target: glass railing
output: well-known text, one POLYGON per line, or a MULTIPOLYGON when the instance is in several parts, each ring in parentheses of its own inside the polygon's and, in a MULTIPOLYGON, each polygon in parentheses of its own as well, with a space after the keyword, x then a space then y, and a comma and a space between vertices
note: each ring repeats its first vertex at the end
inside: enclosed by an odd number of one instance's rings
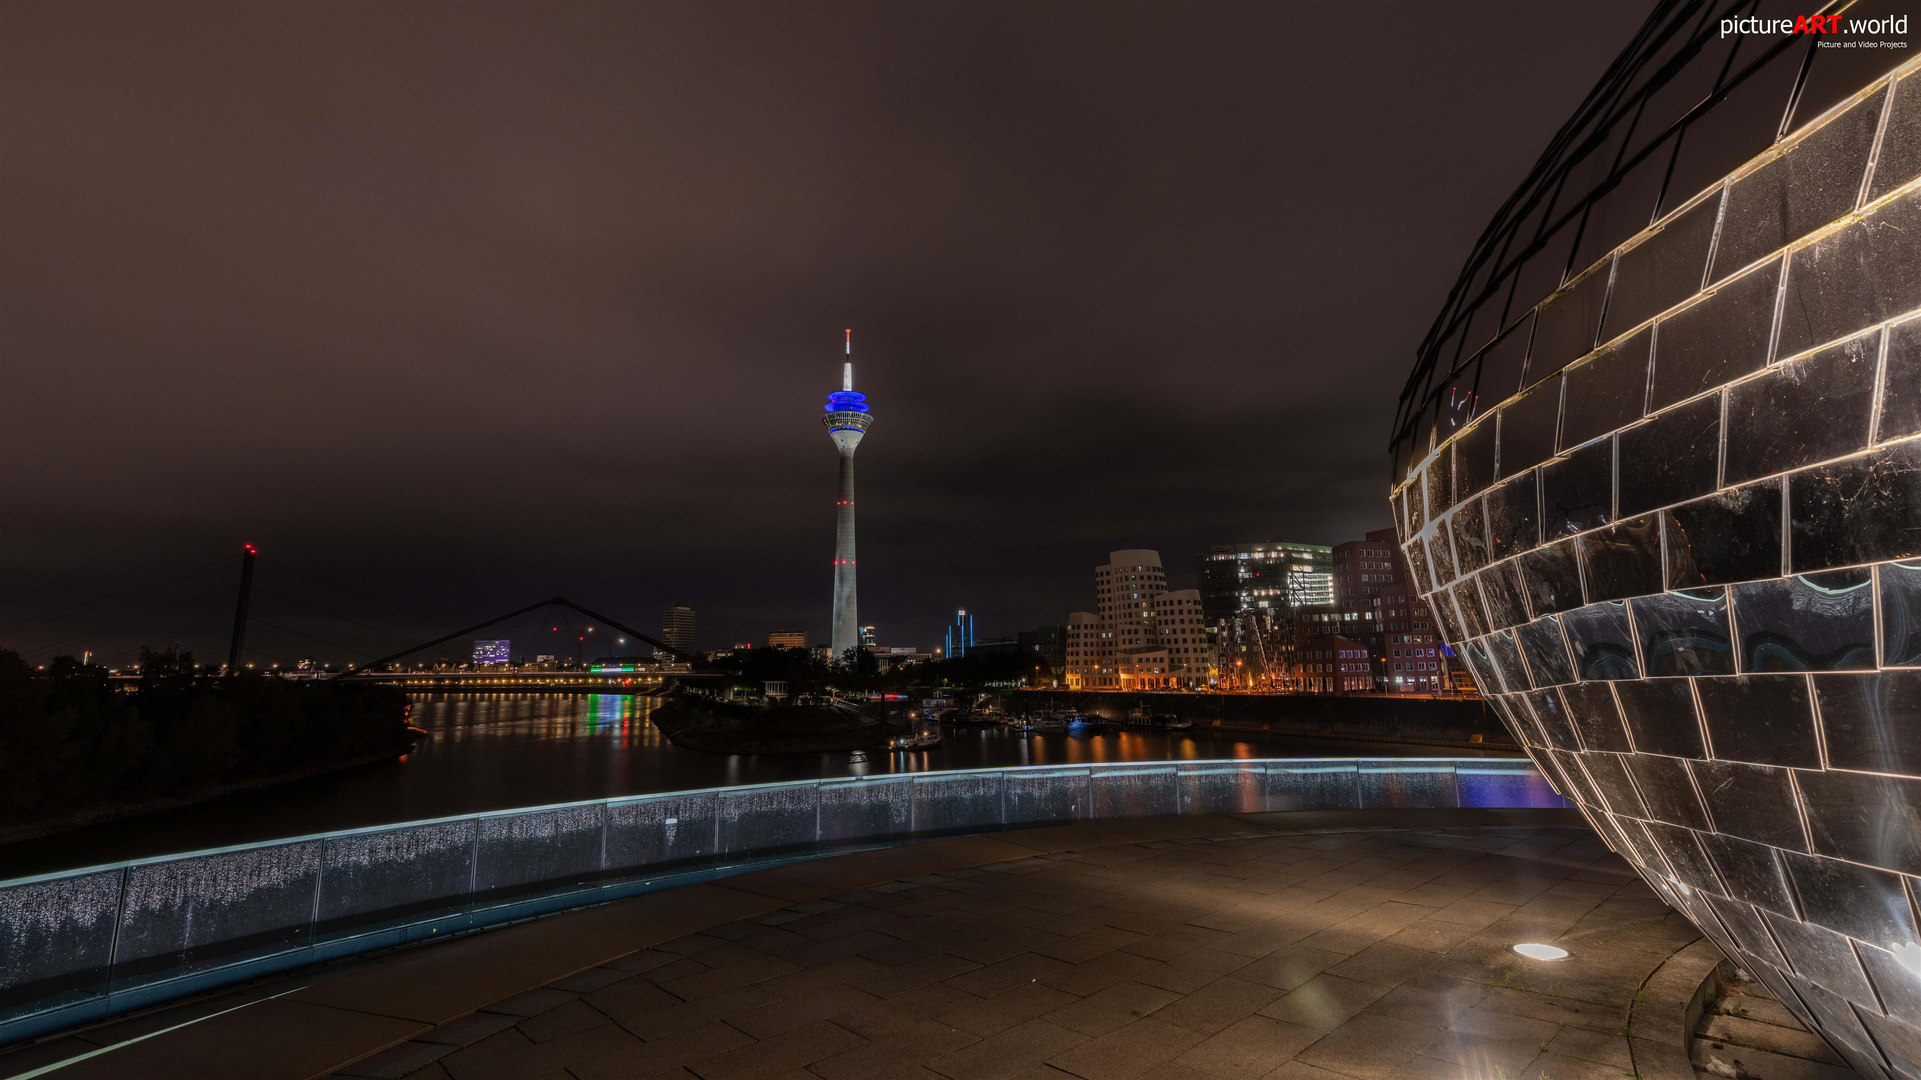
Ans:
POLYGON ((0 1044, 288 968, 603 902, 651 890, 827 853, 933 837, 1097 820, 1182 814, 1404 808, 1533 808, 1569 806, 1526 759, 1341 759, 1230 760, 1019 767, 799 781, 624 797, 356 829, 0 881, 0 1044))

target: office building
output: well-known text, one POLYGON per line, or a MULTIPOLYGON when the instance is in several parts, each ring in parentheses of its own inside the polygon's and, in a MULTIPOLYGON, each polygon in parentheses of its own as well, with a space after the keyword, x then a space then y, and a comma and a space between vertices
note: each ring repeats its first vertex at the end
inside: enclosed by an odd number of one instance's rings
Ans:
POLYGON ((1211 620, 1218 673, 1217 687, 1224 690, 1263 692, 1276 692, 1291 689, 1288 677, 1293 644, 1291 620, 1265 614, 1243 614, 1220 620, 1211 620))
POLYGON ((833 600, 830 639, 830 656, 837 658, 859 645, 856 575, 854 454, 874 418, 864 395, 853 390, 853 365, 851 359, 851 328, 847 332, 842 389, 829 395, 822 420, 839 453, 839 477, 836 517, 833 600))
MULTIPOLYGON (((681 604, 674 604, 663 610, 662 621, 661 642, 683 656, 692 656, 695 651, 695 613, 692 608, 681 604)), ((656 655, 661 655, 663 650, 656 650, 656 655)))
POLYGON ((1403 580, 1404 574, 1400 571, 1401 559, 1394 530, 1386 529, 1368 532, 1363 540, 1343 543, 1332 548, 1333 584, 1332 602, 1345 610, 1377 610, 1380 606, 1379 596, 1383 588, 1403 580))
POLYGON ((808 634, 803 630, 777 630, 768 633, 767 644, 769 648, 783 649, 790 648, 808 648, 808 634))
POLYGON ((967 655, 979 658, 1010 657, 1017 655, 1019 651, 1018 639, 1013 637, 973 641, 968 647, 967 655))
POLYGON ((870 650, 877 648, 877 626, 869 624, 859 627, 858 637, 859 647, 870 650))
POLYGON ((1108 679, 1114 674, 1110 667, 1103 667, 1103 656, 1111 666, 1111 650, 1103 650, 1100 635, 1100 617, 1093 612, 1070 612, 1065 625, 1064 679, 1069 689, 1080 690, 1114 689, 1119 684, 1108 685, 1108 679))
POLYGON ((1205 689, 1212 685, 1216 676, 1217 655, 1212 631, 1204 614, 1201 593, 1195 589, 1166 591, 1155 598, 1155 627, 1157 643, 1167 654, 1165 688, 1205 689))
MULTIPOLYGON (((1371 658, 1375 680, 1374 691, 1390 691, 1395 688, 1390 675, 1390 657, 1381 594, 1406 577, 1395 533, 1391 528, 1368 532, 1362 540, 1344 542, 1332 548, 1334 621, 1340 624, 1337 632, 1366 647, 1371 658)), ((1349 680, 1342 680, 1342 692, 1354 689, 1349 680)))
POLYGON ((1216 622, 1245 614, 1275 614, 1287 608, 1326 604, 1334 601, 1332 549, 1323 545, 1275 542, 1215 545, 1195 558, 1203 611, 1208 619, 1216 622))
POLYGON ((1051 624, 1020 632, 1017 636, 1018 645, 1030 668, 1038 667, 1040 675, 1054 679, 1063 677, 1066 666, 1066 626, 1059 624, 1051 624))
MULTIPOLYGON (((1444 643, 1434 624, 1430 608, 1410 582, 1402 581, 1384 587, 1379 595, 1385 653, 1383 690, 1390 693, 1429 695, 1457 689, 1455 675, 1456 663, 1452 649, 1444 643)), ((1461 680, 1471 687, 1472 679, 1461 680)))
POLYGON ((1198 590, 1167 591, 1164 568, 1158 552, 1145 548, 1111 551, 1109 563, 1095 568, 1096 613, 1072 612, 1066 628, 1065 668, 1069 686, 1087 690, 1198 689, 1212 685, 1218 663, 1198 590))
POLYGON ((955 659, 966 656, 974 642, 974 618, 966 609, 959 609, 944 634, 944 656, 949 659, 955 659))
POLYGON ((1841 24, 1898 10, 1891 4, 1857 4, 1835 18, 1836 34, 1754 30, 1744 3, 1662 2, 1483 232, 1417 355, 1391 438, 1391 507, 1414 583, 1482 689, 1545 775, 1651 886, 1865 1076, 1921 1077, 1921 976, 1911 875, 1921 874, 1921 440, 1921 59, 1841 24))
POLYGON ((1095 569, 1097 610, 1105 627, 1112 631, 1115 649, 1139 648, 1151 644, 1154 636, 1154 598, 1166 591, 1165 574, 1158 552, 1145 549, 1126 549, 1110 553, 1110 562, 1095 569))
POLYGON ((933 658, 931 654, 923 652, 912 646, 897 646, 893 647, 878 647, 873 654, 874 658, 879 669, 884 672, 905 665, 924 662, 933 658))
POLYGON ((1302 693, 1339 695, 1371 691, 1375 684, 1374 664, 1367 644, 1345 636, 1330 634, 1317 634, 1300 639, 1294 654, 1298 675, 1296 690, 1302 693))

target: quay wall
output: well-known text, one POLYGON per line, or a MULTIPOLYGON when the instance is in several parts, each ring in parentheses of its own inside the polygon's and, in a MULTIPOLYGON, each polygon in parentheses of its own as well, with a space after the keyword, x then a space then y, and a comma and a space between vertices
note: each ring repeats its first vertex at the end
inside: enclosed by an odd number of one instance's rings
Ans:
POLYGON ((1498 716, 1481 699, 1436 699, 1381 695, 1234 694, 1032 691, 1015 691, 1009 699, 1009 710, 1073 709, 1112 720, 1123 720, 1131 709, 1142 708, 1191 720, 1195 726, 1231 731, 1445 746, 1519 750, 1498 716))

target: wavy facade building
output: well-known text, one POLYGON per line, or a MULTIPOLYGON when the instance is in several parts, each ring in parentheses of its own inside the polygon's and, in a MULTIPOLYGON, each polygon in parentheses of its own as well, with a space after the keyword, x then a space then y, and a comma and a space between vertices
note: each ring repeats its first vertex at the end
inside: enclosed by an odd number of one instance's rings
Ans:
POLYGON ((1395 526, 1418 586, 1479 681, 1543 771, 1652 885, 1867 1076, 1921 1077, 1921 950, 1916 907, 1921 861, 1921 67, 1907 23, 1895 3, 1829 4, 1819 23, 1724 0, 1661 2, 1477 241, 1403 391, 1392 447, 1395 526))

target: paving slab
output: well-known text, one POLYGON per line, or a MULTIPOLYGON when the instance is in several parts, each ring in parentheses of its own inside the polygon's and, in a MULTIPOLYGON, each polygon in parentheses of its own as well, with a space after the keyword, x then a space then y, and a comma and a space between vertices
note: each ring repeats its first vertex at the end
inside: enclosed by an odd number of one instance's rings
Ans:
POLYGON ((1408 1071, 1409 1064, 1442 1035, 1438 1029, 1422 1024, 1384 1015, 1365 1012, 1323 1036, 1297 1055, 1304 1062, 1365 1080, 1423 1074, 1420 1070, 1408 1071))
POLYGON ((926 1067, 950 1080, 1011 1080, 1033 1076, 1060 1076, 1046 1065, 1046 1060, 1090 1040, 1088 1036, 1036 1019, 1021 1024, 929 1062, 926 1067))
POLYGON ((1260 1010, 1260 1014, 1321 1033, 1330 1032, 1340 1027, 1388 992, 1392 987, 1357 980, 1323 972, 1260 1010))
POLYGON ((1183 996, 1157 987, 1131 981, 1121 981, 1086 997, 1077 999, 1045 1014, 1049 1022, 1092 1036, 1099 1036, 1128 1025, 1171 1003, 1183 1000, 1183 996))
POLYGON ((1281 989, 1261 983, 1225 976, 1169 1003, 1155 1012, 1156 1019, 1191 1029, 1206 1035, 1212 1035, 1265 1008, 1283 995, 1281 989))
POLYGON ((1256 1015, 1244 1018, 1188 1049, 1176 1059, 1176 1063, 1221 1080, 1256 1080, 1316 1041, 1321 1033, 1312 1029, 1268 1017, 1256 1015))
POLYGON ((1172 1059, 1203 1038, 1199 1033, 1150 1018, 1141 1018, 1047 1059, 1047 1064, 1087 1080, 1131 1080, 1149 1068, 1172 1059))

